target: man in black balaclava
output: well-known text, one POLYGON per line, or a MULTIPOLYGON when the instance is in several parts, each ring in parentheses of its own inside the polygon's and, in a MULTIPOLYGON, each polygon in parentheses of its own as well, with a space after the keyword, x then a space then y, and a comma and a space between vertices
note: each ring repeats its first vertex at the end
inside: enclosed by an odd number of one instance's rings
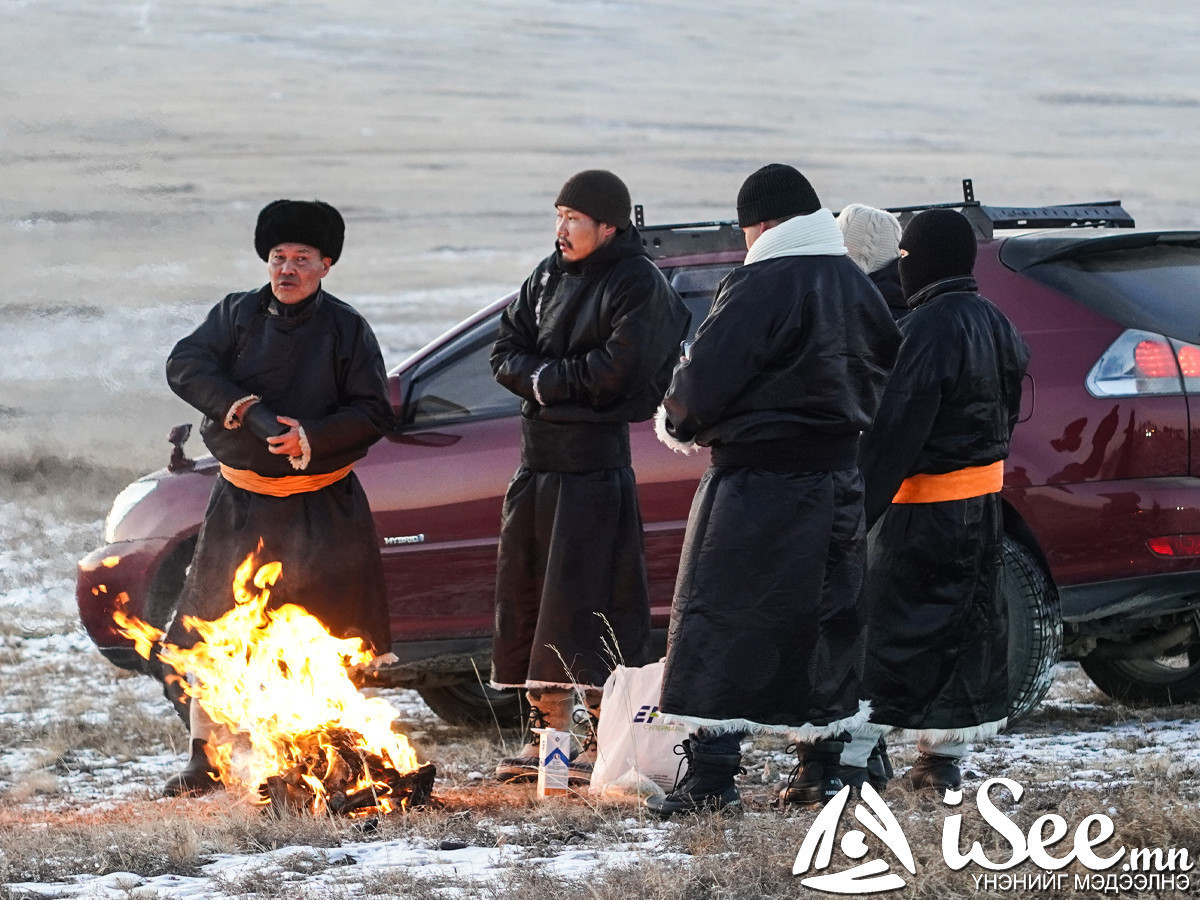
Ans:
POLYGON ((904 341, 873 424, 862 445, 860 463, 865 478, 867 521, 878 528, 871 546, 864 598, 869 633, 863 689, 873 708, 870 724, 857 730, 842 755, 843 780, 866 778, 867 753, 881 735, 893 729, 917 739, 920 757, 903 779, 911 788, 957 788, 962 780, 959 765, 969 742, 992 736, 1007 723, 1007 613, 998 589, 1002 524, 999 494, 1012 431, 1017 420, 1029 350, 1012 323, 978 291, 973 275, 977 241, 969 221, 956 210, 934 208, 915 215, 901 234, 899 272, 910 313, 899 322, 904 341))

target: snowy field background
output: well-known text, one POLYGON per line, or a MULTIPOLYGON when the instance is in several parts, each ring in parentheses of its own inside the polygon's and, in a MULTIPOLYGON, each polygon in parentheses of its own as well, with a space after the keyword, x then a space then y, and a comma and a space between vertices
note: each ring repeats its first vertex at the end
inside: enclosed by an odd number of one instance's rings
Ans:
MULTIPOLYGON (((187 734, 150 679, 121 671, 104 661, 75 623, 71 560, 99 539, 99 521, 47 498, 37 499, 37 479, 17 481, 8 473, 14 500, 0 501, 0 525, 8 539, 0 563, 0 861, 0 898, 116 898, 361 897, 402 891, 411 896, 469 897, 529 896, 530 886, 609 880, 621 872, 651 869, 686 871, 723 854, 744 859, 733 846, 708 847, 712 826, 704 822, 661 823, 643 816, 636 805, 598 805, 582 800, 538 804, 530 787, 498 787, 485 778, 504 748, 497 734, 444 726, 412 691, 384 690, 422 758, 439 767, 438 795, 447 809, 368 826, 338 820, 273 828, 263 815, 224 793, 200 800, 162 799, 160 786, 182 763, 187 734), (13 848, 42 845, 29 835, 47 831, 45 859, 12 858, 13 848), (150 861, 128 834, 168 834, 150 861), (53 840, 54 831, 79 837, 65 842, 53 840), (230 835, 261 835, 240 842, 230 835)), ((1075 665, 1063 665, 1049 698, 1033 716, 974 752, 967 770, 968 797, 986 777, 1008 776, 1027 789, 1022 809, 1060 811, 1075 824, 1091 813, 1108 813, 1128 844, 1148 820, 1171 819, 1195 839, 1200 836, 1200 734, 1194 724, 1197 707, 1134 710, 1112 703, 1091 686, 1075 665)), ((777 811, 769 805, 791 766, 782 744, 747 745, 747 774, 740 778, 747 807, 737 829, 774 837, 777 874, 785 875, 816 813, 810 810, 777 811)), ((935 826, 948 811, 930 799, 921 805, 893 789, 884 795, 905 825, 915 852, 937 855, 935 826)), ((972 882, 965 872, 946 877, 946 895, 968 892, 972 882)), ((892 749, 899 769, 916 754, 910 745, 892 749)), ((74 499, 75 509, 86 507, 86 495, 74 499)))
MULTIPOLYGON (((100 524, 112 496, 132 477, 165 464, 168 427, 197 417, 170 394, 160 376, 167 350, 223 294, 263 282, 250 239, 257 209, 278 196, 319 197, 337 205, 348 219, 347 251, 326 285, 369 315, 391 365, 518 282, 551 247, 551 205, 559 184, 577 169, 606 166, 621 174, 653 223, 731 218, 740 181, 764 162, 791 162, 807 174, 830 209, 853 201, 888 206, 957 199, 967 176, 984 204, 1027 205, 1121 199, 1142 226, 1200 228, 1200 20, 1193 3, 912 1, 799 2, 480 0, 468 4, 311 0, 279 4, 0 0, 0 234, 6 254, 0 352, 0 897, 159 897, 560 896, 565 889, 591 896, 800 896, 789 867, 814 813, 778 814, 768 803, 788 765, 782 747, 758 746, 747 756, 747 816, 731 824, 653 824, 633 809, 533 803, 528 789, 498 789, 482 779, 504 747, 497 735, 443 727, 412 692, 388 692, 424 758, 438 765, 447 811, 364 828, 346 823, 269 823, 221 795, 196 802, 159 799, 161 782, 179 766, 187 736, 149 680, 115 670, 88 643, 73 612, 73 562, 100 542, 100 524)), ((1108 810, 1126 842, 1199 849, 1200 752, 1193 708, 1131 710, 1110 702, 1067 666, 1042 710, 974 755, 967 786, 1002 773, 1027 786, 1023 817, 1058 808, 1072 819, 1108 810)), ((972 889, 967 874, 933 878, 942 810, 889 794, 922 862, 921 893, 955 897, 972 889)))

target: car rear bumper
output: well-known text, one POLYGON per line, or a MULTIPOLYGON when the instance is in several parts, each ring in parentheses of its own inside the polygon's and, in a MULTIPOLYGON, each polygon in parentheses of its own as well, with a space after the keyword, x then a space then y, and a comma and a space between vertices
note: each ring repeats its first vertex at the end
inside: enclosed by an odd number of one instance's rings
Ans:
POLYGON ((1200 586, 1200 556, 1162 556, 1149 549, 1148 540, 1171 535, 1200 535, 1200 479, 1188 477, 1160 477, 1143 479, 1103 480, 1032 487, 1006 487, 1003 495, 1031 531, 1045 557, 1062 598, 1064 617, 1070 620, 1144 608, 1195 592, 1200 586))

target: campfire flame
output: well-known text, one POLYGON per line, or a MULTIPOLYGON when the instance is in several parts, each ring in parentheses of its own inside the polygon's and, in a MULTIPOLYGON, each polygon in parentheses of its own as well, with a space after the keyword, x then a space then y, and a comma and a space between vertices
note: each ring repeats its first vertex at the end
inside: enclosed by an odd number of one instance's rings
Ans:
POLYGON ((280 562, 258 565, 254 552, 239 567, 233 581, 234 608, 214 622, 185 616, 183 624, 200 638, 191 649, 161 643, 164 632, 126 613, 120 596, 113 620, 145 659, 155 650, 162 661, 185 678, 184 689, 220 728, 208 744, 226 789, 240 787, 261 802, 295 811, 359 814, 390 811, 406 803, 425 803, 432 788, 433 767, 421 767, 406 737, 391 730, 397 713, 384 699, 364 697, 353 684, 349 672, 366 667, 373 658, 358 638, 333 638, 317 618, 293 603, 269 610, 270 589, 283 574, 280 562))

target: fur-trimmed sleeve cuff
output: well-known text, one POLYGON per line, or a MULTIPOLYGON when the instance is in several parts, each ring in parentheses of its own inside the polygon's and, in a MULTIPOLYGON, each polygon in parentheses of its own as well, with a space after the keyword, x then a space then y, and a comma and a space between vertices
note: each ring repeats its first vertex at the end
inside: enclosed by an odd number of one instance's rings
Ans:
POLYGON ((307 435, 303 426, 298 426, 299 439, 302 451, 302 455, 298 457, 289 457, 289 462, 294 469, 301 472, 307 468, 311 460, 311 447, 308 440, 307 435))
POLYGON ((671 435, 667 429, 667 414, 664 406, 660 405, 655 413, 655 432, 659 441, 675 452, 689 455, 697 452, 699 448, 694 441, 683 442, 671 435))
POLYGON ((258 395, 252 394, 241 398, 234 402, 229 408, 223 422, 225 428, 231 430, 240 427, 242 423, 240 418, 236 414, 241 406, 249 401, 257 401, 261 399, 258 395))

